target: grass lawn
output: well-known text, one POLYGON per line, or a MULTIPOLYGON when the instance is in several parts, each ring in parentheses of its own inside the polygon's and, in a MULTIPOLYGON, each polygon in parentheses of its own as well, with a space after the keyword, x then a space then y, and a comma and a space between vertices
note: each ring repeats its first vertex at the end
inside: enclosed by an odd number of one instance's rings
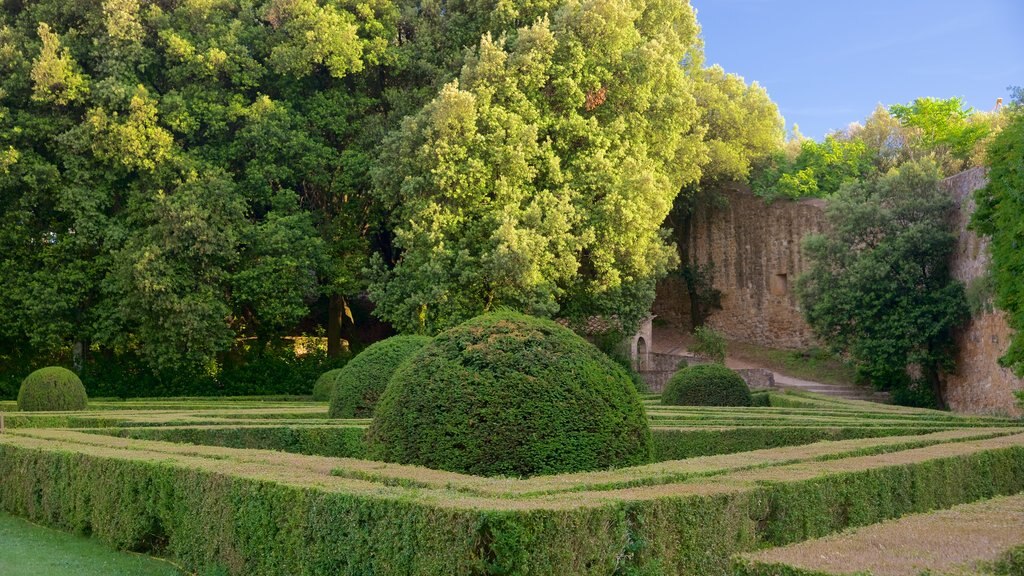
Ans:
POLYGON ((113 551, 96 540, 69 534, 35 525, 20 519, 0 513, 0 574, 7 576, 35 576, 65 574, 80 576, 177 576, 184 574, 173 565, 147 556, 113 551))
POLYGON ((730 357, 766 368, 796 378, 829 384, 844 385, 854 385, 856 376, 854 367, 821 350, 786 350, 763 347, 753 344, 729 341, 728 346, 728 353, 730 357))

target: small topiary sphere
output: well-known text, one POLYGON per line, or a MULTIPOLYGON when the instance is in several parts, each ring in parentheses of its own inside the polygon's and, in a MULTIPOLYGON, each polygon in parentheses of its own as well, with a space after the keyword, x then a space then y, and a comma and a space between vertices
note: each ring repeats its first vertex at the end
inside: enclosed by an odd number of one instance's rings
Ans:
POLYGON ((332 396, 338 374, 343 370, 339 368, 330 370, 322 374, 316 381, 314 385, 312 394, 315 401, 329 401, 332 396))
POLYGON ((20 388, 17 401, 19 409, 23 411, 71 411, 84 410, 87 405, 87 396, 85 388, 78 376, 74 372, 62 367, 46 367, 35 371, 25 378, 20 388))
POLYGON ((669 380, 662 395, 662 404, 667 405, 717 406, 752 406, 752 399, 749 387, 738 373, 720 364, 707 364, 693 366, 680 370, 669 380))
POLYGON ((378 400, 395 370, 399 365, 432 340, 428 336, 395 336, 378 342, 368 347, 340 369, 335 377, 329 412, 330 418, 367 418, 372 416, 378 400))
POLYGON ((526 476, 602 469, 648 463, 651 455, 651 437, 640 397, 625 370, 577 334, 554 322, 505 311, 482 315, 442 333, 396 370, 379 403, 367 437, 372 458, 478 475, 526 476))

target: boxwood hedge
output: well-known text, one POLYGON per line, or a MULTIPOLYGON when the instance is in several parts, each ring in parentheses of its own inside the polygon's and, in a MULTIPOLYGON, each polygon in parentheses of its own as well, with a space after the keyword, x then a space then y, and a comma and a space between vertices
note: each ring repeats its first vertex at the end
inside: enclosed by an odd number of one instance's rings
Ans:
POLYGON ((87 395, 84 385, 75 373, 63 367, 52 366, 39 369, 28 375, 22 383, 17 400, 19 409, 23 411, 77 411, 84 410, 87 406, 87 395))
POLYGON ((329 418, 364 418, 372 416, 374 409, 390 378, 399 365, 430 342, 430 337, 408 335, 392 337, 373 344, 360 353, 335 374, 333 391, 330 401, 329 418))
POLYGON ((652 441, 642 404, 630 377, 620 366, 574 332, 554 322, 503 310, 478 317, 440 334, 396 370, 381 399, 368 433, 370 455, 378 459, 480 475, 525 476, 628 466, 649 462, 652 441))

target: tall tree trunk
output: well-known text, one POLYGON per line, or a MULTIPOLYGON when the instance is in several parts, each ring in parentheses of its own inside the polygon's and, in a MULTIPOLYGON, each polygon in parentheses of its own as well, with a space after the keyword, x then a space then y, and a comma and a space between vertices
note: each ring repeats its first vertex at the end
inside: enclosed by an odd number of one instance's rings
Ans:
POLYGON ((338 294, 332 294, 329 298, 327 330, 327 347, 328 357, 332 358, 336 358, 342 355, 343 349, 341 338, 341 330, 342 318, 344 311, 344 304, 343 297, 338 294))

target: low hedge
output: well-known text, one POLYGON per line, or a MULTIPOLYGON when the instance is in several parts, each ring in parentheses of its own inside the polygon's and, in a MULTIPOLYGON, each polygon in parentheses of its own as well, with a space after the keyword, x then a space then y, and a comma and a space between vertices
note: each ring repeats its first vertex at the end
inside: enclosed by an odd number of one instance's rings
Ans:
POLYGON ((738 373, 724 366, 717 364, 704 364, 685 368, 677 372, 667 383, 662 396, 662 404, 669 405, 712 406, 752 406, 751 393, 746 383, 738 373))
POLYGON ((486 476, 526 476, 633 466, 649 462, 651 446, 650 434, 642 403, 630 377, 618 364, 577 334, 555 322, 505 311, 485 314, 441 333, 395 371, 378 405, 367 436, 371 455, 380 460, 486 476))
POLYGON ((305 427, 273 426, 268 427, 213 428, 205 427, 186 428, 182 427, 124 428, 89 430, 95 433, 130 438, 245 449, 274 450, 316 456, 362 458, 366 457, 366 446, 364 440, 365 429, 358 427, 305 427))
POLYGON ((0 509, 56 528, 88 534, 121 549, 160 552, 193 571, 216 569, 251 576, 352 574, 403 575, 464 574, 638 574, 687 573, 720 576, 731 574, 729 560, 734 553, 818 537, 849 527, 1024 490, 1024 446, 985 447, 906 464, 880 464, 875 467, 787 481, 767 481, 709 493, 615 500, 613 492, 603 493, 603 504, 522 508, 498 499, 494 510, 484 502, 453 504, 417 496, 418 491, 381 487, 377 493, 340 491, 260 479, 255 468, 243 476, 224 473, 218 461, 181 455, 176 459, 97 448, 74 453, 64 444, 3 437, 0 441, 0 509))
POLYGON ((783 447, 809 444, 822 441, 833 441, 880 437, 919 435, 941 431, 946 428, 866 427, 767 427, 742 427, 730 429, 686 430, 654 429, 652 433, 654 448, 653 460, 657 462, 783 447))
MULTIPOLYGON (((113 428, 88 430, 93 433, 139 439, 235 448, 273 450, 317 456, 367 458, 363 427, 275 426, 231 428, 221 427, 149 427, 113 428)), ((846 440, 877 437, 921 435, 939 431, 944 428, 850 427, 829 428, 767 427, 745 427, 722 430, 684 430, 652 429, 653 449, 653 461, 658 462, 807 444, 828 440, 846 440)))
POLYGON ((349 362, 346 366, 336 373, 334 380, 334 389, 330 398, 329 418, 367 418, 372 416, 378 400, 385 389, 392 375, 399 365, 432 340, 426 336, 407 335, 388 338, 368 347, 349 362))
POLYGON ((18 395, 17 403, 20 410, 25 411, 80 411, 86 409, 88 400, 85 387, 77 375, 70 370, 57 366, 53 366, 38 369, 27 376, 22 383, 18 395))

